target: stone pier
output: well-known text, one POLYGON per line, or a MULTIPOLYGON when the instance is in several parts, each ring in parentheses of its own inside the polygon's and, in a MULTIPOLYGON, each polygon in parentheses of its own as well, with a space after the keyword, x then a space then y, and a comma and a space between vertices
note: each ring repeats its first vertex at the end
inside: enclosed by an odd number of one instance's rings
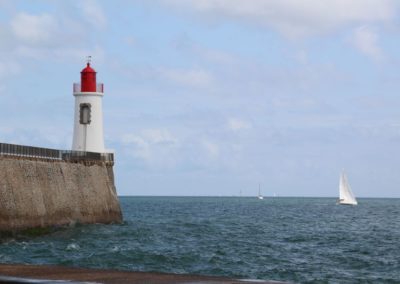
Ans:
POLYGON ((109 223, 122 221, 122 215, 114 183, 113 163, 101 161, 70 161, 23 157, 0 156, 0 231, 13 232, 34 228, 43 228, 67 225, 77 223, 109 223))

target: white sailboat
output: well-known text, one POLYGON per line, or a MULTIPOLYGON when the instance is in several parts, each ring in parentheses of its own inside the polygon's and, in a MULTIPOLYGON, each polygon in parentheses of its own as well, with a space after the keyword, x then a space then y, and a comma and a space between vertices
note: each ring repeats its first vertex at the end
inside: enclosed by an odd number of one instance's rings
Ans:
POLYGON ((261 190, 260 185, 259 183, 259 188, 258 199, 260 199, 260 200, 264 199, 261 193, 261 190))
POLYGON ((354 195, 348 182, 347 176, 346 175, 344 171, 341 174, 340 178, 339 187, 339 197, 338 204, 345 205, 357 205, 358 203, 354 195))

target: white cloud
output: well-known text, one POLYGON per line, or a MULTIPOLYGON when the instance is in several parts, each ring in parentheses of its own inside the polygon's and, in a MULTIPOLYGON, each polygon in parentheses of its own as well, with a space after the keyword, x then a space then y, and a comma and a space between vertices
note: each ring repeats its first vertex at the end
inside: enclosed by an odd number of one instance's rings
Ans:
POLYGON ((149 145, 162 144, 173 144, 178 142, 177 138, 173 136, 171 132, 166 129, 145 129, 136 134, 127 134, 123 135, 122 139, 121 139, 124 144, 136 144, 141 147, 144 147, 149 145))
POLYGON ((79 6, 82 10, 84 17, 84 19, 95 27, 98 28, 103 28, 105 27, 107 23, 107 19, 103 10, 100 4, 95 0, 86 0, 84 1, 79 1, 79 6))
POLYGON ((218 157, 220 152, 218 144, 212 142, 207 140, 204 140, 203 143, 202 143, 205 150, 209 157, 213 158, 217 158, 218 157))
POLYGON ((142 160, 149 165, 154 166, 170 166, 175 164, 175 149, 180 145, 178 140, 168 129, 145 129, 136 134, 124 134, 121 141, 132 155, 134 157, 142 160))
POLYGON ((112 67, 122 73, 136 80, 147 81, 151 81, 153 85, 160 84, 160 83, 168 87, 173 87, 175 91, 177 87, 188 88, 204 88, 209 87, 214 84, 214 79, 213 74, 204 68, 190 67, 185 68, 166 66, 160 66, 161 64, 152 66, 146 65, 131 65, 121 60, 112 60, 112 67))
POLYGON ((133 153, 132 153, 134 157, 142 159, 148 161, 151 157, 150 144, 141 137, 136 135, 130 134, 128 134, 123 136, 121 140, 125 145, 129 147, 133 146, 133 153))
POLYGON ((359 50, 360 52, 376 61, 380 61, 383 57, 383 53, 379 45, 379 36, 377 30, 373 28, 366 26, 361 26, 354 30, 353 36, 351 42, 355 48, 359 50))
POLYGON ((147 129, 142 131, 142 135, 149 143, 156 144, 170 144, 177 143, 177 139, 171 134, 171 132, 166 129, 147 129))
POLYGON ((0 62, 0 79, 7 76, 17 74, 20 70, 21 69, 19 64, 10 60, 2 59, 0 62))
POLYGON ((207 71, 200 69, 182 69, 164 68, 160 68, 158 71, 162 78, 166 79, 166 80, 180 85, 196 87, 205 87, 210 85, 212 81, 212 77, 207 71))
MULTIPOLYGON (((87 47, 87 31, 81 21, 77 21, 63 16, 57 16, 44 13, 36 15, 24 12, 20 12, 13 16, 10 22, 9 26, 4 26, 0 31, 0 37, 3 39, 3 43, 8 46, 6 50, 8 59, 13 61, 13 66, 17 66, 21 58, 28 58, 36 60, 50 59, 63 60, 77 60, 82 61, 89 54, 96 58, 96 61, 102 61, 106 55, 102 47, 96 46, 87 47)), ((2 67, 0 66, 0 74, 2 67)))
POLYGON ((12 19, 11 23, 11 27, 17 39, 22 42, 30 45, 43 44, 48 44, 54 41, 54 37, 58 30, 58 23, 54 17, 50 15, 46 14, 37 15, 33 15, 22 12, 18 14, 12 19))
POLYGON ((174 40, 174 46, 181 52, 189 52, 191 56, 196 56, 196 58, 200 58, 213 63, 218 64, 229 64, 233 63, 237 61, 237 55, 230 54, 228 52, 210 48, 199 42, 194 40, 189 36, 187 34, 183 34, 174 40))
POLYGON ((228 121, 228 126, 230 130, 234 131, 238 131, 242 130, 249 129, 252 127, 251 123, 245 121, 240 119, 234 118, 230 118, 228 121))
POLYGON ((105 50, 98 46, 91 48, 76 47, 66 46, 60 46, 53 48, 43 48, 21 45, 15 49, 15 54, 21 57, 25 57, 37 60, 41 60, 50 58, 58 60, 73 59, 79 61, 81 61, 86 58, 89 54, 96 59, 96 62, 100 62, 104 60, 105 56, 105 50))
POLYGON ((174 7, 192 10, 198 13, 214 16, 218 19, 222 17, 243 20, 252 23, 273 28, 287 36, 293 38, 326 33, 331 31, 351 24, 358 23, 385 22, 394 18, 395 10, 397 3, 393 0, 327 0, 323 1, 317 0, 304 0, 300 1, 296 0, 226 0, 163 0, 163 2, 174 7))

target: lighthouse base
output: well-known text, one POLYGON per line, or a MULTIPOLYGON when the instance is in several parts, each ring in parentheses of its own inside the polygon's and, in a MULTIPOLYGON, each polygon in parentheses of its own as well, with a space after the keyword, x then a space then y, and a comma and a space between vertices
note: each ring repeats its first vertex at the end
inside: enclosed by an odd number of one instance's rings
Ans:
POLYGON ((72 161, 46 160, 24 157, 0 157, 0 231, 7 232, 14 232, 34 228, 47 228, 47 227, 68 225, 76 223, 105 223, 122 222, 122 215, 114 183, 114 177, 112 164, 100 161, 92 163, 72 161))

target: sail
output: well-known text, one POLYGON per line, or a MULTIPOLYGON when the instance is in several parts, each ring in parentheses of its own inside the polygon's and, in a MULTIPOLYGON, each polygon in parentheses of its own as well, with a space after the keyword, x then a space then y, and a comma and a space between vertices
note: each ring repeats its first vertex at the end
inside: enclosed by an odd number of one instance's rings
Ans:
POLYGON ((261 187, 259 183, 259 188, 258 199, 263 199, 263 197, 261 193, 261 187))
POLYGON ((340 177, 339 192, 339 203, 342 204, 348 204, 357 205, 357 202, 353 193, 350 186, 346 176, 344 172, 343 172, 340 177))

